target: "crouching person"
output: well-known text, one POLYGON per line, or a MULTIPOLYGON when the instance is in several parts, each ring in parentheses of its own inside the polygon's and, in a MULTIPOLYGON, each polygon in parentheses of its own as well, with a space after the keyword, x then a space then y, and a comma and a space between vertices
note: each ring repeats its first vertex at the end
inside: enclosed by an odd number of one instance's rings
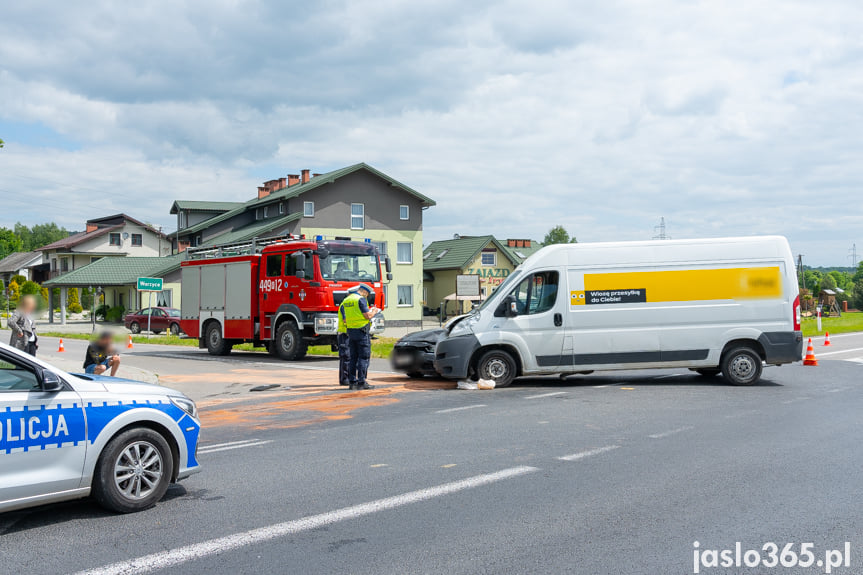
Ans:
POLYGON ((120 362, 120 356, 116 354, 112 334, 109 332, 103 332, 96 341, 92 342, 87 348, 86 355, 83 367, 87 374, 101 375, 105 374, 110 369, 110 376, 115 376, 119 368, 120 362))

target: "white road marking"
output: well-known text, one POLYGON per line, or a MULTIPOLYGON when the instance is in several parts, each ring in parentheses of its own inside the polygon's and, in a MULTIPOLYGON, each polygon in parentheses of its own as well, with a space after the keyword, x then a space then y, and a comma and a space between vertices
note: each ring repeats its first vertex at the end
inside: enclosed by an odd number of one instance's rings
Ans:
POLYGON ((557 460, 568 461, 576 461, 607 452, 619 448, 619 445, 612 445, 588 450, 565 456, 558 457, 557 460))
POLYGON ((654 379, 663 379, 677 377, 682 376, 687 374, 678 373, 674 373, 676 374, 671 374, 660 376, 654 377, 654 379))
POLYGON ((605 385, 601 385, 593 386, 594 389, 599 389, 608 387, 613 384, 603 384, 605 385))
POLYGON ((203 445, 199 445, 199 449, 205 450, 222 447, 242 444, 255 442, 260 441, 257 437, 253 439, 241 440, 231 442, 212 444, 203 445))
POLYGON ((537 395, 527 396, 522 399, 535 399, 555 396, 564 395, 569 392, 561 391, 559 392, 554 392, 541 394, 537 395))
POLYGON ((789 404, 811 399, 811 397, 796 397, 798 398, 793 398, 789 400, 782 401, 781 403, 784 404, 789 404))
POLYGON ((440 414, 443 413, 447 413, 465 410, 477 408, 486 407, 486 404, 475 404, 471 405, 459 407, 440 410, 434 412, 440 414))
POLYGON ((851 359, 847 359, 846 361, 854 362, 863 364, 863 358, 855 358, 851 359))
POLYGON ((656 434, 652 434, 647 437, 654 439, 659 439, 663 438, 679 433, 690 430, 695 428, 692 426, 684 426, 656 434))
POLYGON ((821 357, 837 355, 856 352, 863 351, 863 348, 854 348, 852 349, 848 349, 846 350, 825 352, 816 354, 816 357, 821 357))
POLYGON ((829 393, 834 393, 843 391, 848 388, 836 388, 827 390, 825 391, 829 393))
POLYGON ((172 567, 191 561, 283 537, 331 525, 335 523, 358 518, 376 513, 486 485, 538 471, 537 467, 519 466, 488 474, 473 477, 349 507, 296 520, 284 522, 149 555, 81 572, 76 575, 135 575, 172 567))
POLYGON ((265 445, 274 442, 271 440, 265 440, 251 443, 247 443, 211 449, 199 449, 198 454, 202 455, 224 451, 257 446, 265 445))

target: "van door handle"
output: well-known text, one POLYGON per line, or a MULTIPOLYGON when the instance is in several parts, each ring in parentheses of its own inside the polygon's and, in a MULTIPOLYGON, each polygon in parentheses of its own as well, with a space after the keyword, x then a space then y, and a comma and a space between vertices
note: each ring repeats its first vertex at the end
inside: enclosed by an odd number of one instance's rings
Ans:
POLYGON ((554 313, 554 325, 557 327, 561 327, 563 323, 563 321, 562 314, 558 313, 554 313))

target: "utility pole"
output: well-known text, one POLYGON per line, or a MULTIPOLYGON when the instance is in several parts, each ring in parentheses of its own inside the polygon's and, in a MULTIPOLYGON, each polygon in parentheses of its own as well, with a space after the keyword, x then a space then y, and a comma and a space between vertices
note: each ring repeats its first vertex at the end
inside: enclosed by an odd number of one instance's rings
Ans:
POLYGON ((659 225, 654 227, 654 231, 658 234, 652 237, 652 239, 664 240, 668 240, 672 238, 666 234, 666 224, 664 218, 665 217, 661 217, 659 225))
POLYGON ((804 270, 803 263, 803 254, 798 254, 797 268, 803 290, 806 290, 806 286, 804 270))

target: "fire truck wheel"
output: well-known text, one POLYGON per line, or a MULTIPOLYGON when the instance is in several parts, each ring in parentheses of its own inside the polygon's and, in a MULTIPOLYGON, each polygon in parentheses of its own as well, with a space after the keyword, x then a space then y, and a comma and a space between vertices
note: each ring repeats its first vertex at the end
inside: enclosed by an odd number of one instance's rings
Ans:
POLYGON ((222 356, 223 355, 228 355, 231 351, 232 345, 222 337, 221 327, 218 322, 212 321, 206 329, 206 346, 209 354, 222 356))
POLYGON ((293 321, 287 320, 281 323, 277 329, 275 341, 270 344, 275 347, 276 353, 282 360, 293 361, 300 360, 306 355, 308 344, 303 340, 302 335, 297 325, 293 321))

